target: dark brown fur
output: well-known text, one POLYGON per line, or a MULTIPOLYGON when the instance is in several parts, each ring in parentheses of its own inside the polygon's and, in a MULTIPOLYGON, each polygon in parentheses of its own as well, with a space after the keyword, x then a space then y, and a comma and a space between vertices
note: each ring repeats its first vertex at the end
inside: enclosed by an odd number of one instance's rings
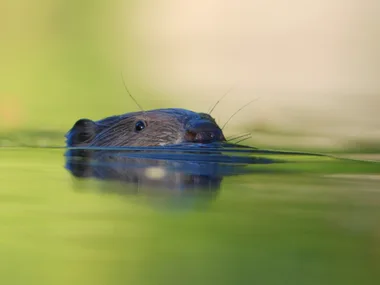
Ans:
POLYGON ((94 121, 87 119, 82 119, 76 122, 70 131, 66 134, 67 142, 67 146, 71 147, 86 146, 113 146, 117 147, 122 146, 161 146, 185 143, 208 143, 217 141, 222 142, 225 138, 222 131, 215 121, 210 115, 203 113, 198 113, 184 109, 173 108, 171 109, 160 109, 129 113, 121 115, 109 117, 98 121, 94 121))

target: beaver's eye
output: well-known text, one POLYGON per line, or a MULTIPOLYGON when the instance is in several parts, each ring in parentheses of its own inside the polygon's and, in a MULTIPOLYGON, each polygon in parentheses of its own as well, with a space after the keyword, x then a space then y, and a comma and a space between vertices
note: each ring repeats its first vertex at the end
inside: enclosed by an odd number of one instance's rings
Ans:
POLYGON ((137 121, 135 125, 135 131, 139 132, 139 131, 143 130, 146 126, 144 122, 142 121, 137 121))

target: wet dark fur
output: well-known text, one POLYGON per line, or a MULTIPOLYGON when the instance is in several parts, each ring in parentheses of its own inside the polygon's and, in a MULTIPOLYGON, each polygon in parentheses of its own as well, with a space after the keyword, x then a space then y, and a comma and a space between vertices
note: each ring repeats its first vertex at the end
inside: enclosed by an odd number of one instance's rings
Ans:
POLYGON ((68 147, 92 146, 101 147, 113 146, 117 147, 122 146, 158 146, 178 144, 190 142, 200 143, 219 142, 225 141, 222 131, 210 115, 203 113, 198 113, 184 109, 173 108, 171 109, 159 109, 147 111, 128 113, 121 115, 109 117, 98 121, 94 121, 87 119, 82 119, 76 122, 72 128, 66 135, 68 147), (146 127, 142 130, 137 132, 136 127, 137 122, 143 122, 146 127))

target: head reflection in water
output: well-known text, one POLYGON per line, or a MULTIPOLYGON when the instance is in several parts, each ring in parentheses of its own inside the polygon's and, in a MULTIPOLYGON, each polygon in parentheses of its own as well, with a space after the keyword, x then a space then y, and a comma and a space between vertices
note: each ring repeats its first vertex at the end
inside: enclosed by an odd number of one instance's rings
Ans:
MULTIPOLYGON (((220 187, 223 177, 228 176, 241 174, 250 172, 250 168, 245 167, 250 164, 267 164, 273 162, 268 159, 243 156, 226 155, 216 151, 219 148, 211 147, 192 147, 185 151, 181 149, 173 147, 154 150, 141 148, 139 151, 128 149, 115 151, 109 150, 69 149, 66 154, 66 167, 72 174, 75 178, 96 178, 97 180, 122 182, 125 187, 125 193, 132 189, 143 188, 153 191, 160 189, 164 189, 176 192, 180 191, 195 192, 216 192, 220 187)), ((107 191, 113 191, 109 187, 107 191)))
POLYGON ((72 156, 73 152, 67 156, 66 167, 76 178, 94 178, 105 181, 115 181, 122 182, 128 189, 142 188, 174 190, 192 190, 196 189, 200 190, 213 191, 219 189, 223 176, 218 163, 177 160, 181 158, 181 154, 172 154, 168 156, 172 159, 161 159, 159 154, 142 152, 94 151, 86 150, 80 152, 80 156, 72 156), (151 158, 156 155, 158 159, 151 158), (146 158, 149 153, 150 158, 146 158))

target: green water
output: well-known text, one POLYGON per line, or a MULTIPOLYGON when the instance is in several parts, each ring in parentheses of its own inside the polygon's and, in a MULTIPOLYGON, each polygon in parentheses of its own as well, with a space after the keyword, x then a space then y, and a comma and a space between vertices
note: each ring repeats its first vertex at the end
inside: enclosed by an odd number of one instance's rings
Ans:
POLYGON ((380 284, 380 165, 318 158, 302 158, 293 164, 254 166, 257 172, 250 175, 225 178, 219 191, 211 195, 183 195, 173 192, 157 193, 152 189, 140 192, 126 191, 125 195, 111 191, 113 186, 93 181, 77 183, 64 168, 64 159, 62 150, 33 149, 0 149, 0 284, 234 284, 380 284))

